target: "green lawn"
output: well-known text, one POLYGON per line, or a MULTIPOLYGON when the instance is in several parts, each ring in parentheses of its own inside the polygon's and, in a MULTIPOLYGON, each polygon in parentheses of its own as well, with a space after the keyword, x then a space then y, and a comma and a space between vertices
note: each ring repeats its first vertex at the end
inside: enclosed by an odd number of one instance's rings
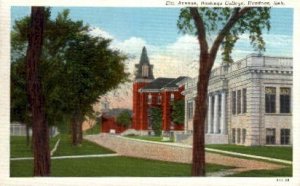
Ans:
POLYGON ((84 142, 80 145, 82 146, 73 146, 71 143, 71 141, 70 136, 66 135, 62 135, 61 138, 61 140, 59 146, 57 150, 54 154, 54 156, 58 156, 77 155, 85 155, 98 154, 102 154, 115 153, 109 149, 107 149, 89 141, 85 140, 82 141, 84 142))
MULTIPOLYGON (((151 177, 182 176, 191 176, 191 165, 189 164, 167 162, 161 161, 127 157, 107 157, 103 158, 92 158, 72 159, 68 159, 52 160, 51 163, 52 166, 51 171, 51 176, 58 177, 88 177, 115 176, 151 177)), ((32 176, 32 160, 26 160, 22 161, 11 161, 11 166, 10 173, 11 177, 28 177, 32 176)), ((221 166, 221 165, 208 164, 206 170, 208 172, 212 172, 219 171, 227 169, 232 167, 221 166)))
POLYGON ((88 129, 82 133, 85 135, 88 135, 99 134, 101 131, 100 132, 101 128, 99 123, 96 123, 92 128, 88 129))
POLYGON ((241 153, 254 155, 268 157, 286 160, 292 161, 292 147, 288 147, 262 146, 251 146, 251 147, 235 145, 223 145, 217 144, 215 145, 207 145, 204 147, 228 151, 236 152, 241 153))
POLYGON ((149 141, 162 142, 173 142, 173 140, 163 141, 162 141, 163 139, 163 137, 159 136, 124 136, 126 137, 136 139, 144 140, 149 141))
MULTIPOLYGON (((81 146, 72 146, 71 143, 71 138, 69 135, 61 134, 53 138, 50 139, 50 147, 52 150, 59 137, 61 140, 59 146, 57 150, 54 154, 54 156, 78 155, 93 154, 101 154, 114 153, 114 152, 108 149, 104 148, 86 140, 83 140, 83 142, 81 146)), ((26 145, 26 141, 25 137, 19 136, 12 136, 10 140, 11 149, 10 154, 11 154, 11 158, 20 157, 31 157, 32 155, 31 147, 26 145)))
MULTIPOLYGON (((28 146, 27 147, 26 138, 25 136, 11 136, 10 139, 10 152, 11 158, 20 157, 32 157, 31 144, 28 146)), ((60 136, 57 136, 53 138, 50 138, 50 148, 52 149, 57 141, 59 137, 60 136)))
POLYGON ((229 175, 228 177, 291 177, 293 176, 292 171, 292 167, 290 166, 285 168, 274 170, 257 170, 245 172, 238 173, 233 175, 229 175))

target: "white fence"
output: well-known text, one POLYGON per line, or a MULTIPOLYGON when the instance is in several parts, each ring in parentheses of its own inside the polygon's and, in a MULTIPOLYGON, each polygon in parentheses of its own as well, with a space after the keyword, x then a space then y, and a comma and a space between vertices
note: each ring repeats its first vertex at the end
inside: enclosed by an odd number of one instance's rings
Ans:
MULTIPOLYGON (((10 124, 10 135, 13 136, 26 136, 26 125, 24 124, 18 124, 12 123, 14 124, 10 124)), ((53 126, 49 128, 49 134, 52 138, 53 137, 59 134, 58 130, 56 129, 58 128, 53 126)), ((32 136, 32 130, 33 129, 29 128, 29 135, 32 136)))

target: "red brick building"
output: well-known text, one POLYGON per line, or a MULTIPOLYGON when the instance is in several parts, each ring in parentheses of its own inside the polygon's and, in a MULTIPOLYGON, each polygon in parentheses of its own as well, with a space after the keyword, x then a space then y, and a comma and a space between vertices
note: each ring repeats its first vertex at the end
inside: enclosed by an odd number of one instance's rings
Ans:
POLYGON ((106 115, 102 116, 101 132, 106 133, 121 133, 127 129, 127 128, 121 125, 116 122, 116 118, 113 116, 107 116, 106 115))
POLYGON ((168 78, 162 77, 155 79, 153 75, 153 64, 151 66, 147 53, 145 46, 142 51, 141 57, 139 63, 135 65, 136 70, 135 77, 133 84, 133 119, 132 128, 136 130, 140 131, 144 134, 147 134, 152 131, 152 127, 150 113, 150 109, 154 107, 161 109, 162 113, 162 132, 169 132, 175 130, 183 130, 183 125, 177 125, 173 124, 171 117, 172 108, 171 105, 173 101, 184 99, 184 96, 180 93, 184 90, 184 86, 177 84, 187 78, 182 76, 177 78, 168 78))
POLYGON ((121 124, 117 122, 117 118, 122 112, 126 111, 131 115, 132 115, 131 111, 128 109, 120 109, 114 108, 116 109, 108 109, 104 110, 102 114, 101 119, 100 131, 104 133, 121 133, 128 129, 129 127, 124 126, 121 124))

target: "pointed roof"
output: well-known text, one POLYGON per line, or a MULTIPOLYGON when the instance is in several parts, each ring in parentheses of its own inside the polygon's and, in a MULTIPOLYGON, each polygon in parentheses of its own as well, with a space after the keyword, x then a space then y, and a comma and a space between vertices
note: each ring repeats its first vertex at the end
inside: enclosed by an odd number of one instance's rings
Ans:
POLYGON ((150 65, 149 59, 147 53, 146 47, 144 46, 142 50, 142 54, 141 55, 139 64, 141 65, 146 64, 150 65))
POLYGON ((150 61, 148 57, 146 47, 144 46, 142 50, 141 56, 140 59, 139 64, 135 64, 136 71, 135 78, 136 79, 147 79, 152 80, 154 79, 153 72, 153 65, 150 64, 150 61), (148 65, 149 67, 148 77, 143 77, 142 72, 142 66, 144 65, 148 65))

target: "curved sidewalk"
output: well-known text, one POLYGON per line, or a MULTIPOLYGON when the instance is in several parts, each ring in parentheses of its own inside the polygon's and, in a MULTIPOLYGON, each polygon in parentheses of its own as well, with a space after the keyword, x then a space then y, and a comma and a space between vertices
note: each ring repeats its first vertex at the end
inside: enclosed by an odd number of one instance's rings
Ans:
MULTIPOLYGON (((192 163, 192 148, 190 145, 186 145, 170 143, 163 143, 132 139, 115 135, 106 134, 102 134, 96 135, 85 136, 85 139, 96 143, 100 145, 113 150, 121 155, 127 156, 166 161, 185 163, 192 163)), ((207 163, 211 163, 234 167, 236 167, 230 171, 237 172, 255 170, 270 170, 277 169, 285 167, 284 165, 276 164, 257 160, 249 159, 244 159, 236 157, 226 156, 221 154, 206 152, 205 155, 206 155, 205 159, 207 163)))

